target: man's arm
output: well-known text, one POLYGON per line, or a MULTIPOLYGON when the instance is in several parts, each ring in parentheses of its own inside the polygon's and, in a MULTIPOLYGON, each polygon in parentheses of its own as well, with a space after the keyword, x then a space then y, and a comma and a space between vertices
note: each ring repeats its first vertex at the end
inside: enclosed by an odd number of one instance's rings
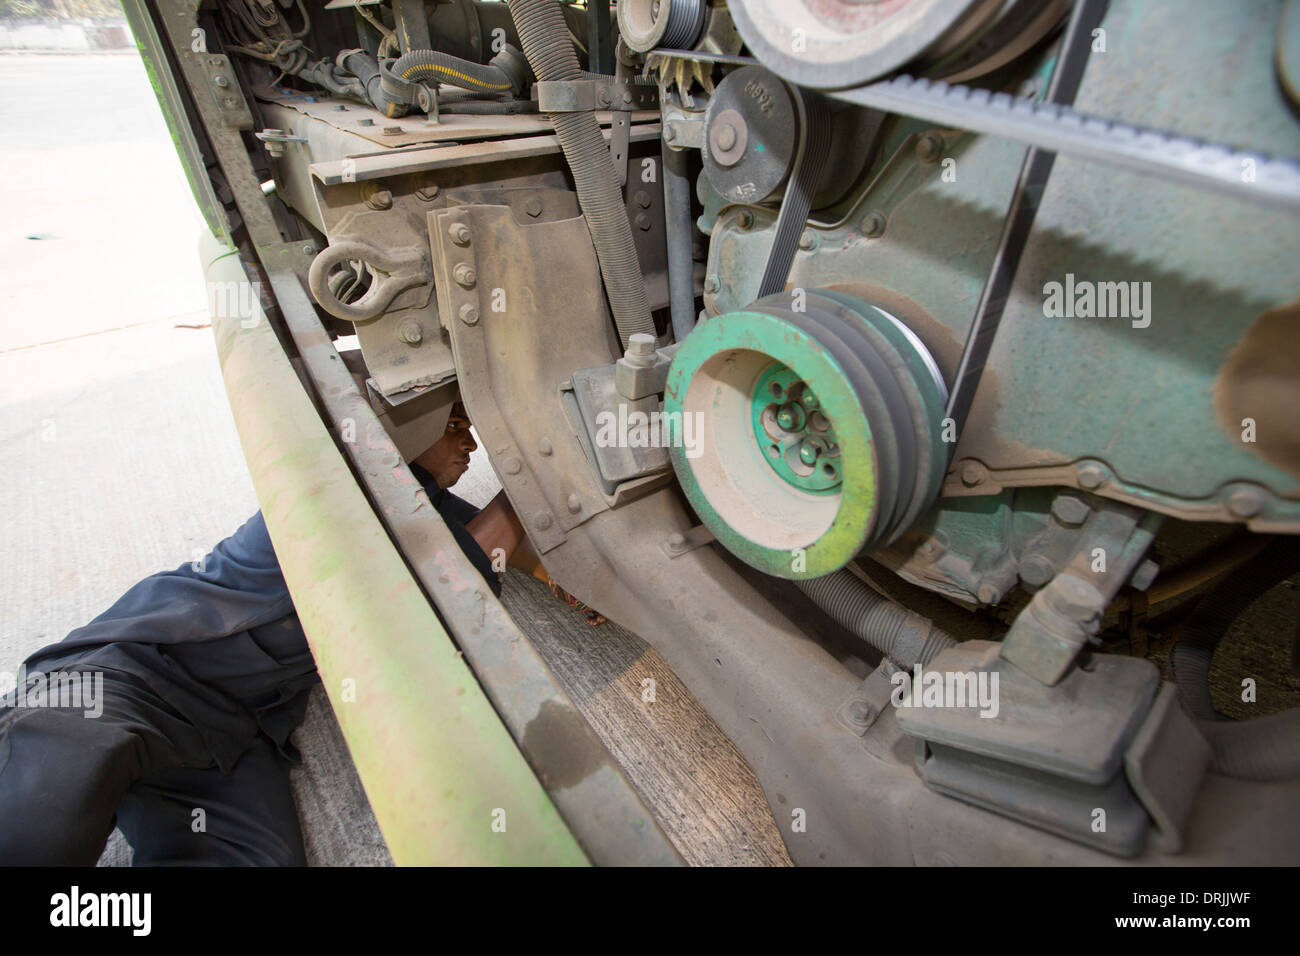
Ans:
MULTIPOLYGON (((527 543, 526 535, 522 525, 510 504, 503 489, 473 518, 467 523, 466 528, 490 560, 494 560, 498 551, 503 552, 508 563, 522 545, 527 543)), ((525 551, 532 551, 527 546, 525 551)))

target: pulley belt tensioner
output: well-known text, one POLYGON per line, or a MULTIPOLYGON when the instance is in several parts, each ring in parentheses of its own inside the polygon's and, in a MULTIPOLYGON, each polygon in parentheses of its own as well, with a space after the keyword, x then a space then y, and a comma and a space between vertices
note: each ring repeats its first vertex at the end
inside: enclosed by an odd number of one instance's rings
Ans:
POLYGON ((684 340, 671 365, 664 401, 670 422, 691 415, 698 439, 689 449, 674 441, 669 453, 684 492, 701 520, 727 549, 760 571, 784 578, 812 578, 838 570, 860 553, 887 545, 905 532, 936 499, 948 464, 941 425, 948 392, 933 357, 911 330, 881 308, 836 291, 782 292, 756 301, 749 308, 705 320, 684 340))

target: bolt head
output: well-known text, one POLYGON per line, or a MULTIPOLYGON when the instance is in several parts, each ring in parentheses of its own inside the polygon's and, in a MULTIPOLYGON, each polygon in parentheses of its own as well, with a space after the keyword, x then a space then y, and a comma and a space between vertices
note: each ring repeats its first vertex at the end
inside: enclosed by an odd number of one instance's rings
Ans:
POLYGON ((720 282, 716 274, 710 274, 705 277, 703 286, 704 292, 712 294, 718 292, 720 288, 720 282))
POLYGON ((861 229, 864 235, 868 238, 875 238, 883 235, 886 225, 886 218, 881 212, 873 212, 864 218, 861 224, 861 229))
POLYGON ((422 341, 423 336, 422 329, 419 323, 411 318, 402 323, 399 329, 399 336, 406 344, 417 345, 422 341))
POLYGON ((849 704, 848 711, 850 718, 855 721, 861 723, 865 723, 870 717, 872 713, 872 708, 868 701, 860 699, 854 699, 849 704))
POLYGON ((806 230, 799 239, 799 248, 806 251, 810 250, 815 246, 816 242, 815 236, 810 230, 806 230))
POLYGON ((376 210, 384 210, 391 209, 393 205, 393 196, 391 191, 386 188, 378 188, 371 194, 367 200, 367 205, 376 210))
POLYGON ((638 190, 634 195, 634 200, 639 207, 644 208, 648 208, 651 204, 651 197, 647 191, 643 190, 638 190))
POLYGON ((456 282, 466 288, 473 287, 476 282, 476 272, 472 267, 464 263, 460 263, 453 269, 453 277, 456 282))
POLYGON ((217 75, 213 78, 213 82, 220 88, 226 88, 230 86, 229 79, 223 75, 217 75))
POLYGON ((800 459, 804 464, 811 465, 815 464, 822 450, 819 443, 814 439, 810 438, 806 438, 800 443, 799 454, 800 459))
POLYGON ((643 231, 649 231, 652 225, 652 222, 649 216, 644 212, 638 214, 635 218, 635 222, 639 229, 643 231))
POLYGON ((568 509, 572 513, 576 513, 582 510, 582 504, 578 494, 570 494, 567 498, 566 504, 568 509))
POLYGON ((929 164, 935 162, 942 156, 944 149, 944 140, 936 134, 925 134, 918 142, 916 146, 916 156, 921 162, 929 164))
POLYGON ((439 195, 440 187, 434 183, 417 190, 415 194, 418 199, 425 202, 431 202, 439 195))
POLYGON ((972 487, 981 483, 984 479, 984 468, 980 463, 968 460, 963 463, 960 470, 960 476, 962 483, 968 487, 972 487))
POLYGON ((655 354, 655 338, 647 333, 634 333, 628 340, 627 352, 628 356, 649 357, 655 354))
POLYGON ((1019 564, 1019 576, 1025 583, 1035 587, 1040 587, 1050 581, 1056 572, 1051 562, 1041 555, 1034 554, 1025 557, 1019 564))
POLYGON ((552 516, 546 512, 541 512, 535 515, 534 522, 535 526, 540 530, 544 531, 549 529, 552 524, 552 516))
POLYGON ((1231 493, 1227 500, 1227 507, 1235 515, 1239 517, 1248 518, 1258 514, 1262 509, 1264 504, 1262 495, 1258 490, 1250 488, 1238 488, 1231 493))
POLYGON ((685 538, 683 534, 679 533, 672 533, 668 539, 668 545, 674 549, 679 549, 685 545, 685 538))
POLYGON ((1094 463, 1088 463, 1079 468, 1077 475, 1077 480, 1080 487, 1090 490, 1098 488, 1107 481, 1107 472, 1102 466, 1094 463))
POLYGON ((724 151, 732 149, 735 145, 737 140, 737 133, 734 127, 729 123, 723 122, 718 125, 715 137, 715 141, 717 146, 724 151))
POLYGON ((1077 495, 1067 493, 1057 494, 1051 505, 1051 512, 1061 524, 1071 527, 1077 527, 1085 521, 1091 512, 1091 508, 1087 501, 1077 495))
POLYGON ((535 218, 539 217, 542 212, 543 208, 542 202, 534 196, 525 201, 524 210, 529 217, 535 218))
POLYGON ((473 325, 477 323, 479 319, 479 310, 474 304, 466 303, 461 305, 458 312, 459 316, 464 323, 468 325, 473 325))
POLYGON ((993 584, 985 583, 978 586, 977 597, 981 604, 992 605, 997 604, 1001 597, 1000 591, 993 584))

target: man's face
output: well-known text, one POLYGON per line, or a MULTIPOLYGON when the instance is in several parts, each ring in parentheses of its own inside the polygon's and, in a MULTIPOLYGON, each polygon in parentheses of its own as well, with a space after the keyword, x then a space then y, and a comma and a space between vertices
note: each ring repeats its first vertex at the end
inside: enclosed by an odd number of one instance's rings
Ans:
POLYGON ((451 487, 468 470, 471 453, 476 450, 477 444, 470 430, 470 422, 463 405, 457 402, 452 409, 444 435, 437 442, 416 458, 415 462, 432 474, 440 487, 445 489, 451 487))

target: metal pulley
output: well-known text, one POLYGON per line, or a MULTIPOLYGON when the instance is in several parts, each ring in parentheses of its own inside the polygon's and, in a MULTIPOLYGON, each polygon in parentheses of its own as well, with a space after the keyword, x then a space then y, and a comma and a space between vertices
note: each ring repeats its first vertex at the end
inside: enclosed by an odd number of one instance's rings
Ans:
POLYGON ((716 316, 698 326, 680 347, 670 369, 664 400, 669 421, 689 421, 698 441, 690 448, 675 442, 670 450, 673 466, 691 506, 720 543, 751 566, 774 576, 796 579, 815 577, 840 569, 858 554, 895 542, 936 501, 948 461, 941 431, 947 388, 929 351, 903 323, 876 306, 829 289, 796 294, 781 293, 761 299, 745 310, 716 316))

